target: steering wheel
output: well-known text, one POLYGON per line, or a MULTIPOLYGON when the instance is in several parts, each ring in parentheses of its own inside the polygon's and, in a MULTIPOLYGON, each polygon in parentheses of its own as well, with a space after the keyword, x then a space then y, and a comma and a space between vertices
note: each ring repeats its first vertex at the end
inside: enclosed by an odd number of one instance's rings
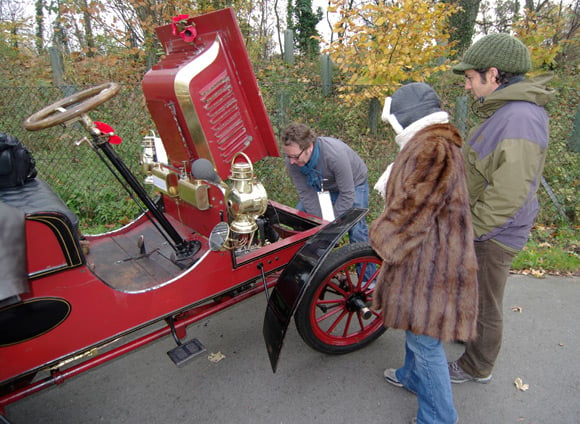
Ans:
POLYGON ((73 94, 46 107, 27 118, 23 124, 24 128, 33 131, 52 127, 69 121, 95 108, 115 96, 120 91, 120 86, 116 83, 112 82, 108 82, 73 94))

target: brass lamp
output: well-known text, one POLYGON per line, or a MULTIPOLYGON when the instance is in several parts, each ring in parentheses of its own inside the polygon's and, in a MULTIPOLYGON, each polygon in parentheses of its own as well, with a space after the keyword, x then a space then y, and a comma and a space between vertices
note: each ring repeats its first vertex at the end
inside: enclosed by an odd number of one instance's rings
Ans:
POLYGON ((226 197, 228 213, 231 221, 230 226, 232 232, 242 235, 250 235, 251 239, 258 226, 255 220, 267 210, 267 194, 265 189, 261 183, 257 181, 253 171, 252 163, 246 154, 240 152, 233 156, 231 167, 231 173, 230 177, 231 183, 226 193, 226 197), (240 155, 244 158, 246 162, 235 162, 240 155))

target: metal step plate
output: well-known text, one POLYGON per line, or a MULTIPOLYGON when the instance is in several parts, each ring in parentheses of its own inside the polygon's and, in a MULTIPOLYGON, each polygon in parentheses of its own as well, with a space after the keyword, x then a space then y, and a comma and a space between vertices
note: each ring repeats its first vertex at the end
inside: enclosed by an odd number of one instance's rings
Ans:
POLYGON ((179 367, 183 366, 187 362, 202 353, 206 351, 205 346, 197 339, 195 338, 182 344, 167 352, 168 355, 173 362, 179 367))

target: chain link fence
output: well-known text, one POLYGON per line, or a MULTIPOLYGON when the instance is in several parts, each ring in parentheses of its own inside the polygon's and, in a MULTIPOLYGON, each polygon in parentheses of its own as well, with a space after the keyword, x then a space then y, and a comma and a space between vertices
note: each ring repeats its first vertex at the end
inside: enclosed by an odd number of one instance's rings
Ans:
MULTIPOLYGON (((47 87, 0 87, 0 130, 18 137, 32 152, 37 164, 38 175, 52 186, 72 210, 92 226, 119 226, 137 215, 139 211, 119 183, 87 143, 81 142, 88 134, 78 125, 73 124, 67 128, 60 126, 33 132, 25 130, 22 125, 23 121, 35 112, 75 91, 75 87, 47 87)), ((393 161, 397 151, 390 128, 378 121, 381 105, 377 101, 358 107, 348 107, 343 104, 335 86, 333 95, 325 96, 320 84, 294 82, 281 84, 260 83, 262 95, 276 136, 292 121, 300 121, 308 124, 323 135, 337 137, 350 144, 366 162, 369 169, 369 182, 372 187, 387 165, 393 161)), ((552 125, 552 137, 545 174, 547 185, 540 192, 542 211, 539 220, 549 223, 562 219, 574 221, 579 212, 577 203, 579 166, 578 154, 566 150, 567 138, 573 131, 572 119, 552 125)), ((143 137, 156 130, 145 104, 140 85, 122 85, 119 95, 89 113, 93 120, 107 122, 124 141, 114 148, 138 178, 144 178, 139 162, 143 137)), ((281 158, 267 158, 254 166, 258 177, 265 186, 270 198, 287 205, 295 205, 297 198, 281 158)), ((443 100, 443 108, 451 112, 453 120, 461 127, 470 128, 474 123, 470 114, 458 121, 466 108, 463 101, 446 93, 439 92, 443 100)), ((382 199, 372 190, 370 204, 369 219, 376 217, 382 209, 382 199)), ((571 96, 578 105, 578 90, 572 92, 571 96)), ((552 112, 558 109, 559 105, 553 105, 552 112)))
MULTIPOLYGON (((0 87, 0 131, 6 132, 18 137, 31 151, 35 159, 39 177, 48 182, 73 211, 79 215, 82 222, 88 222, 90 226, 118 226, 127 222, 140 213, 139 209, 106 166, 93 151, 90 144, 82 141, 89 134, 78 124, 73 124, 66 128, 62 125, 32 132, 23 128, 22 123, 29 115, 78 90, 72 86, 51 87, 0 87)), ((118 153, 126 162, 129 168, 138 175, 141 173, 139 163, 141 151, 141 139, 154 127, 145 105, 145 101, 139 85, 124 85, 117 96, 90 112, 89 116, 94 120, 109 123, 123 139, 123 143, 115 147, 118 153)), ((79 91, 87 87, 78 87, 79 91)))

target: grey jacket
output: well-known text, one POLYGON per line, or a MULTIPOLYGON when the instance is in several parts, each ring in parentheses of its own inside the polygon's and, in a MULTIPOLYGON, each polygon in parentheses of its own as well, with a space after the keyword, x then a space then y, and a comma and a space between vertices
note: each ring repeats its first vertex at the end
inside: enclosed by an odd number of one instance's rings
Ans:
MULTIPOLYGON (((335 217, 338 217, 352 207, 355 199, 355 187, 367 182, 367 166, 357 153, 341 140, 329 137, 318 137, 316 141, 320 147, 320 157, 316 169, 319 171, 323 190, 339 194, 333 206, 335 217)), ((286 166, 296 188, 299 199, 302 203, 305 211, 318 217, 322 217, 317 191, 308 185, 306 176, 302 173, 297 165, 292 165, 286 158, 286 166)))

